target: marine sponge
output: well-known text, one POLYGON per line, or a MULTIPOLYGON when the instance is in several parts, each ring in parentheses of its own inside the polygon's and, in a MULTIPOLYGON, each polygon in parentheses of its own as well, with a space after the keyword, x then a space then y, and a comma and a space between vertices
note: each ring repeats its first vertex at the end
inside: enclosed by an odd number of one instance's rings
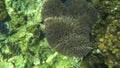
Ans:
POLYGON ((44 21, 46 28, 46 36, 49 43, 52 48, 53 48, 60 53, 64 55, 70 56, 74 56, 83 57, 87 55, 91 50, 92 49, 91 44, 89 37, 89 35, 91 31, 90 26, 94 24, 96 22, 97 18, 97 13, 95 9, 92 5, 88 3, 84 0, 66 0, 63 4, 61 0, 47 0, 44 5, 41 13, 44 20, 44 21))

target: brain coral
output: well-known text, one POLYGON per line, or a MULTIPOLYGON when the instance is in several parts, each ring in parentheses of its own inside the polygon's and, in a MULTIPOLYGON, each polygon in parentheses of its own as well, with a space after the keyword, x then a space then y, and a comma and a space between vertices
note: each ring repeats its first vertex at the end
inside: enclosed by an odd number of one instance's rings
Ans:
POLYGON ((67 0, 63 2, 64 1, 58 0, 47 0, 43 6, 42 12, 41 13, 44 20, 44 21, 46 28, 46 36, 49 43, 51 47, 60 53, 64 55, 70 56, 74 56, 83 57, 87 55, 91 50, 92 49, 91 44, 89 37, 89 35, 91 31, 90 26, 94 24, 96 22, 97 18, 97 13, 94 7, 86 1, 84 0, 67 0))

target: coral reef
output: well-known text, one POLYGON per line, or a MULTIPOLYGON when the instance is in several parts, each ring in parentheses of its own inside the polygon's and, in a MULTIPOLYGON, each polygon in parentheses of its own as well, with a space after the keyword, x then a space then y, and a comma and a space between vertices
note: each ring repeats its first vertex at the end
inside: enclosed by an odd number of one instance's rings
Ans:
POLYGON ((92 33, 95 37, 97 39, 93 42, 98 42, 96 43, 97 45, 90 56, 87 58, 85 60, 83 64, 83 68, 96 68, 97 65, 97 68, 120 68, 120 55, 119 50, 120 52, 120 46, 119 48, 120 40, 119 42, 120 38, 120 29, 119 31, 120 27, 120 1, 118 0, 102 0, 104 1, 99 0, 95 2, 95 5, 98 10, 100 17, 100 18, 94 26, 93 25, 92 33))
POLYGON ((64 55, 70 56, 85 57, 91 50, 92 49, 91 44, 89 37, 89 35, 91 31, 90 26, 91 26, 96 22, 97 18, 97 13, 95 9, 92 4, 88 3, 87 1, 81 0, 66 0, 63 4, 61 0, 47 0, 43 6, 42 12, 41 13, 44 20, 44 22, 46 26, 46 35, 47 39, 50 44, 50 46, 56 50, 60 53, 64 55))
POLYGON ((99 2, 97 5, 97 7, 101 8, 99 10, 100 14, 101 12, 101 17, 104 19, 100 20, 99 24, 106 26, 103 28, 105 31, 104 33, 101 29, 97 30, 95 31, 97 31, 96 34, 99 39, 99 42, 98 47, 101 51, 102 52, 101 54, 104 58, 105 64, 108 65, 109 68, 120 68, 120 60, 119 62, 120 58, 120 52, 119 54, 120 49, 120 45, 119 47, 120 41, 119 42, 120 38, 120 29, 119 31, 120 27, 120 12, 119 14, 120 10, 120 1, 118 0, 110 1, 104 0, 106 1, 99 2), (99 31, 101 31, 105 34, 102 35, 101 33, 99 34, 98 35, 99 31))
MULTIPOLYGON (((64 56, 52 49, 50 47, 45 37, 45 26, 43 22, 42 23, 41 10, 42 6, 46 0, 0 0, 0 5, 3 5, 3 2, 5 2, 4 9, 7 10, 8 13, 12 20, 8 21, 2 19, 0 25, 1 26, 2 25, 6 28, 0 28, 0 31, 4 30, 9 29, 9 32, 6 37, 6 34, 1 33, 0 36, 0 68, 120 68, 120 60, 119 62, 120 52, 119 54, 120 49, 119 44, 120 44, 119 39, 120 41, 120 12, 120 1, 118 0, 85 0, 93 3, 94 7, 96 7, 97 11, 99 14, 99 19, 96 23, 94 22, 93 21, 94 25, 93 25, 91 30, 92 32, 90 36, 91 41, 94 46, 91 46, 93 49, 86 57, 81 60, 80 58, 64 56), (7 29, 6 27, 7 24, 7 29)), ((60 17, 59 17, 50 17, 46 19, 46 21, 55 21, 55 19, 60 19, 58 20, 66 22, 65 20, 60 17)), ((64 5, 67 1, 67 0, 61 0, 63 5, 66 6, 71 4, 64 5)), ((72 20, 70 16, 70 21, 75 21, 76 19, 77 18, 72 18, 72 20)), ((67 20, 69 14, 65 14, 67 15, 63 17, 67 17, 67 20)), ((2 13, 0 9, 0 14, 2 13)))
MULTIPOLYGON (((58 67, 59 68, 66 68, 78 66, 79 67, 80 62, 75 58, 69 58, 61 55, 50 49, 50 48, 46 40, 44 30, 45 27, 43 23, 42 24, 41 12, 40 14, 42 6, 45 0, 5 0, 6 9, 7 9, 9 16, 10 14, 11 19, 10 21, 6 21, 4 24, 6 24, 8 29, 9 29, 9 33, 7 37, 5 37, 2 35, 0 35, 0 67, 3 68, 50 68, 50 67, 54 68, 58 67)), ((4 23, 0 23, 2 24, 4 23)))
MULTIPOLYGON (((20 0, 5 0, 5 2, 6 8, 12 20, 4 22, 6 23, 9 29, 9 33, 5 40, 4 41, 0 41, 0 56, 1 58, 0 63, 0 67, 3 68, 7 67, 10 68, 28 68, 33 67, 38 64, 43 64, 35 61, 38 61, 44 57, 39 57, 38 53, 39 54, 42 51, 40 47, 44 47, 43 46, 40 42, 44 37, 44 35, 43 28, 40 27, 44 27, 41 23, 40 25, 41 20, 40 13, 40 9, 43 2, 44 1, 38 0, 40 1, 36 2, 33 0, 26 0, 28 1, 20 0), (35 56, 36 54, 36 58, 35 56), (31 59, 32 58, 34 59, 31 59)), ((0 27, 1 26, 4 27, 1 24, 5 24, 3 23, 0 23, 0 27)), ((3 38, 0 38, 0 40, 3 39, 3 38)), ((6 26, 4 25, 5 27, 6 29, 6 26)), ((0 36, 1 37, 1 34, 0 36)))

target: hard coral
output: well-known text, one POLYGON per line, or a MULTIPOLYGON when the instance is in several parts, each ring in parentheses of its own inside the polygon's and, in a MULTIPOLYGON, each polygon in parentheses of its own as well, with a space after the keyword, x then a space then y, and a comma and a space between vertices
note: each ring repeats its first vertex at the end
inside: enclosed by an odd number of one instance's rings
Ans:
POLYGON ((94 24, 96 22, 97 18, 97 13, 94 7, 90 4, 84 0, 67 0, 63 2, 64 1, 58 0, 47 0, 43 6, 42 12, 42 16, 44 20, 44 22, 46 26, 46 35, 47 39, 50 44, 50 46, 60 53, 64 55, 70 56, 74 56, 83 57, 87 55, 91 50, 92 49, 91 44, 89 37, 89 35, 91 31, 90 26, 94 24))

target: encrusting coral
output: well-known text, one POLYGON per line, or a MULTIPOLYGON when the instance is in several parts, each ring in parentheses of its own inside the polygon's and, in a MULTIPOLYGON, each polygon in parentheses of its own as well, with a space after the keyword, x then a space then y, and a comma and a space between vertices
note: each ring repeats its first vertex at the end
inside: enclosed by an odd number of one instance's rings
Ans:
POLYGON ((91 44, 89 37, 89 35, 91 31, 90 27, 96 22, 97 18, 97 13, 94 7, 86 1, 84 0, 67 0, 63 2, 64 1, 58 0, 47 0, 43 6, 42 12, 41 13, 44 20, 44 21, 46 28, 46 36, 49 43, 51 47, 60 53, 64 55, 70 56, 74 56, 83 57, 87 55, 92 49, 91 44))

